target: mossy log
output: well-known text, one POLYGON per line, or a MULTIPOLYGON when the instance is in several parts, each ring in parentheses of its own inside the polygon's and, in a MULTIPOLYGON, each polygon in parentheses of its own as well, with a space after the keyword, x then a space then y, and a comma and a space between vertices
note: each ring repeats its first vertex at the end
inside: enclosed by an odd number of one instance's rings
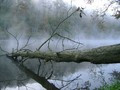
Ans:
POLYGON ((78 63, 85 62, 90 62, 96 64, 103 64, 116 63, 120 63, 120 44, 116 44, 116 45, 103 46, 101 47, 95 48, 88 50, 71 51, 59 52, 50 53, 38 51, 32 52, 20 52, 12 53, 11 56, 14 57, 20 57, 18 56, 22 57, 35 58, 39 58, 43 60, 50 61, 48 60, 52 60, 56 62, 74 62, 78 63))

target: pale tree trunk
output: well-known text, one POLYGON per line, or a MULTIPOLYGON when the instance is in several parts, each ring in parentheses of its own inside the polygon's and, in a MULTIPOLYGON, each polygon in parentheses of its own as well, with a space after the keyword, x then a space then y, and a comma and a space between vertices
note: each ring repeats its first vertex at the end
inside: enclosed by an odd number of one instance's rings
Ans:
POLYGON ((96 64, 103 64, 116 63, 120 63, 120 44, 116 44, 116 45, 105 46, 92 49, 88 50, 78 51, 72 51, 58 52, 50 53, 37 51, 33 52, 22 52, 12 53, 11 56, 13 57, 17 57, 21 56, 22 57, 35 58, 39 58, 43 60, 50 61, 48 60, 52 60, 56 62, 74 62, 78 63, 85 62, 90 62, 96 64))

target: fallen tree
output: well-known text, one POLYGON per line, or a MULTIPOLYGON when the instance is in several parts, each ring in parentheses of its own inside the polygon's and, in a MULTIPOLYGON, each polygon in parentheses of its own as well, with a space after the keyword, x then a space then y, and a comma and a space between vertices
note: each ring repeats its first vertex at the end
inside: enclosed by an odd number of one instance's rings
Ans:
MULTIPOLYGON (((36 73, 26 67, 24 64, 25 61, 30 59, 33 58, 39 59, 40 60, 44 60, 44 62, 52 62, 50 61, 59 62, 73 62, 77 63, 86 62, 90 62, 96 64, 105 64, 120 63, 120 44, 115 44, 117 45, 101 46, 103 47, 94 48, 89 50, 77 51, 70 51, 54 52, 43 52, 36 50, 37 51, 25 50, 20 50, 16 52, 11 52, 13 53, 6 54, 7 57, 12 60, 12 61, 17 67, 28 75, 28 77, 30 77, 39 83, 45 88, 48 90, 59 90, 61 89, 57 87, 53 84, 48 81, 48 79, 51 79, 53 73, 52 71, 50 75, 48 76, 50 77, 43 77, 39 75, 39 73, 36 74, 36 73)), ((64 86, 63 87, 65 87, 67 85, 69 85, 69 83, 64 86)), ((40 70, 40 68, 37 69, 40 70)), ((34 60, 36 59, 32 59, 34 60)))
MULTIPOLYGON (((12 53, 6 56, 8 56, 14 58, 22 58, 22 59, 27 57, 28 58, 38 58, 42 60, 45 60, 46 62, 48 61, 52 61, 50 60, 57 62, 74 62, 78 63, 85 62, 90 62, 96 64, 103 64, 116 63, 120 63, 120 44, 115 44, 117 45, 104 46, 96 48, 90 49, 91 50, 86 50, 80 51, 82 50, 76 51, 71 51, 55 52, 47 52, 49 53, 45 52, 37 51, 37 50, 33 52, 31 51, 25 50, 27 51, 20 51, 13 53, 12 53)), ((19 60, 23 62, 25 61, 19 60)))

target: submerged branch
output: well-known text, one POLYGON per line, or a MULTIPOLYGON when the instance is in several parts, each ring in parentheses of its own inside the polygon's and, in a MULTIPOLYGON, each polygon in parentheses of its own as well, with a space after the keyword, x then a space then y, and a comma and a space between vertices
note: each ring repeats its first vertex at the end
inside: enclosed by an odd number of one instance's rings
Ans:
POLYGON ((16 58, 11 57, 7 55, 8 58, 12 60, 12 61, 18 68, 24 72, 30 77, 39 83, 45 88, 48 90, 59 90, 56 86, 51 83, 44 77, 42 77, 36 74, 32 71, 24 66, 24 65, 19 63, 16 58))

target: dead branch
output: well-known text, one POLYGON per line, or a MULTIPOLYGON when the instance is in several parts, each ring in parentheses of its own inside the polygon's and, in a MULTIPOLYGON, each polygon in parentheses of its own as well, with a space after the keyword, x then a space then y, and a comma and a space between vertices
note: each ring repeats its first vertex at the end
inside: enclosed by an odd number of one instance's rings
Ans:
POLYGON ((52 61, 50 61, 51 65, 51 72, 49 76, 46 78, 49 79, 52 77, 53 73, 53 65, 52 61))
POLYGON ((38 58, 39 64, 37 74, 39 75, 41 64, 40 58, 39 60, 38 58))
POLYGON ((22 50, 29 45, 29 43, 31 36, 29 36, 27 41, 25 45, 21 48, 20 49, 19 51, 22 50))
POLYGON ((19 42, 16 36, 11 33, 6 29, 5 31, 13 37, 16 41, 16 49, 18 52, 19 46, 19 42))
POLYGON ((19 64, 19 62, 15 59, 14 58, 9 56, 8 54, 7 56, 18 68, 26 73, 26 75, 27 75, 39 83, 45 88, 48 90, 59 90, 56 86, 49 82, 47 80, 45 77, 42 77, 36 74, 29 69, 24 66, 23 64, 19 64))
POLYGON ((69 38, 65 36, 60 35, 60 34, 57 33, 55 34, 62 38, 66 39, 79 45, 82 44, 80 45, 84 45, 81 43, 76 41, 69 38))
POLYGON ((100 16, 104 17, 106 14, 106 13, 110 7, 112 5, 116 2, 115 1, 111 1, 109 5, 108 3, 108 5, 102 13, 104 13, 100 16))
POLYGON ((53 31, 50 37, 39 46, 37 50, 39 51, 51 38, 56 34, 56 32, 61 24, 63 23, 75 13, 78 11, 76 10, 68 16, 59 23, 53 31))
POLYGON ((72 80, 68 80, 70 81, 65 85, 62 85, 64 86, 59 89, 61 89, 68 86, 69 85, 76 80, 78 80, 78 79, 81 75, 82 74, 79 75, 73 79, 72 80))
POLYGON ((67 12, 67 16, 68 16, 70 11, 72 8, 72 0, 71 1, 71 5, 68 11, 67 12))

